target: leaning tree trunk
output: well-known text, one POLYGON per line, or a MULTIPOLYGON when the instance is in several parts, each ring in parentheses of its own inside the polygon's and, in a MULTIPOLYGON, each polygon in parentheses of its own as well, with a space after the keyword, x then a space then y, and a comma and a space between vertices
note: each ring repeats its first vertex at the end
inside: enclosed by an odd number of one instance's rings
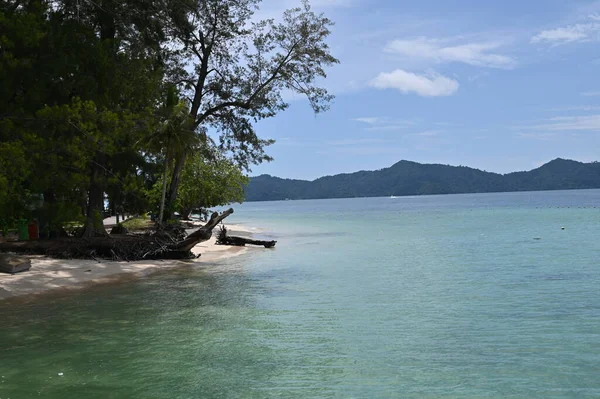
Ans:
POLYGON ((188 236, 185 240, 177 243, 170 247, 172 250, 181 251, 189 251, 196 245, 201 242, 209 240, 212 236, 212 232, 215 227, 224 219, 234 212, 232 208, 231 208, 219 215, 217 212, 213 213, 210 219, 205 226, 204 226, 188 236))

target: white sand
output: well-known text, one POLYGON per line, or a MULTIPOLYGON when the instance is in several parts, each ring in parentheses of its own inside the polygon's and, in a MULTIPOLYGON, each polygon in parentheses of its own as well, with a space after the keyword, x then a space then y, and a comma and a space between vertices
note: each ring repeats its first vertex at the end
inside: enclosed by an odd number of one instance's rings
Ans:
MULTIPOLYGON (((193 260, 179 261, 173 260, 155 261, 122 262, 83 260, 70 260, 52 259, 42 256, 31 256, 31 267, 29 271, 13 275, 0 273, 0 300, 16 297, 29 296, 56 291, 85 288, 91 284, 106 283, 122 280, 126 278, 139 278, 159 271, 198 264, 206 264, 242 254, 248 249, 244 247, 219 246, 215 244, 216 236, 216 230, 209 241, 198 244, 192 251, 197 254, 202 254, 200 258, 193 260)), ((249 232, 248 228, 238 225, 228 224, 227 228, 232 233, 249 232)))

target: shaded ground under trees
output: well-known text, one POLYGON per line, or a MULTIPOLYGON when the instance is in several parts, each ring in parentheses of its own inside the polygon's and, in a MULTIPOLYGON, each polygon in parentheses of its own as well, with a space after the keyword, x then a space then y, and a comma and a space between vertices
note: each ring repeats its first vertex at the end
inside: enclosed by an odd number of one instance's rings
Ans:
POLYGON ((63 259, 105 259, 117 261, 130 261, 160 259, 192 259, 198 257, 190 250, 199 243, 209 240, 215 227, 235 211, 230 209, 220 214, 214 212, 207 223, 186 237, 182 229, 175 228, 150 231, 141 234, 137 233, 110 235, 99 237, 66 237, 62 238, 24 241, 12 241, 0 242, 0 252, 12 252, 21 254, 42 255, 63 259))

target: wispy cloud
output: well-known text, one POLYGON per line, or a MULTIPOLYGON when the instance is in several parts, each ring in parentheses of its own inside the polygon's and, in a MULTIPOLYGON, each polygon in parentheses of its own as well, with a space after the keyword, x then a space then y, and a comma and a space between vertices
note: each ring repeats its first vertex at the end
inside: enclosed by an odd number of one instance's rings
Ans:
POLYGON ((394 131, 406 129, 410 127, 411 125, 399 123, 397 124, 379 125, 366 128, 365 130, 370 131, 394 131))
POLYGON ((475 66, 495 68, 512 68, 516 65, 516 61, 511 57, 492 51, 502 47, 502 43, 496 42, 477 42, 454 45, 449 45, 445 44, 448 40, 432 39, 421 37, 413 39, 400 39, 391 41, 386 45, 385 50, 388 53, 397 54, 412 59, 424 60, 439 63, 458 62, 475 66))
POLYGON ((424 131, 412 134, 413 136, 426 137, 435 137, 439 136, 442 132, 441 130, 426 130, 428 131, 424 131))
POLYGON ((412 120, 404 120, 382 117, 361 117, 352 119, 354 121, 360 122, 369 125, 363 130, 370 131, 394 131, 408 128, 413 126, 417 123, 412 120))
POLYGON ((374 79, 370 82, 370 86, 380 89, 396 89, 404 93, 414 93, 420 96, 426 97, 449 96, 455 93, 459 89, 459 84, 457 81, 434 72, 430 72, 424 75, 420 75, 402 70, 401 68, 388 73, 381 73, 374 79))
POLYGON ((586 92, 582 92, 581 95, 584 96, 600 96, 600 91, 590 91, 586 92))
POLYGON ((434 124, 438 126, 449 127, 460 127, 464 125, 460 123, 448 122, 437 122, 434 124))
POLYGON ((359 145, 360 146, 370 144, 376 144, 385 142, 387 141, 383 139, 373 138, 360 138, 358 139, 352 139, 338 140, 328 141, 326 145, 337 146, 355 146, 359 145))
POLYGON ((351 120, 365 123, 372 125, 376 124, 381 123, 384 121, 382 118, 378 117, 363 117, 359 118, 355 118, 351 120))
POLYGON ((531 43, 544 43, 553 45, 557 45, 594 40, 600 39, 600 17, 594 13, 586 16, 581 22, 551 29, 543 30, 531 38, 531 43))
POLYGON ((396 155, 401 154, 406 150, 404 147, 395 146, 391 145, 376 145, 374 146, 340 146, 336 147, 334 146, 319 150, 320 151, 315 152, 320 155, 326 155, 324 156, 335 154, 359 156, 375 155, 392 154, 396 155))
POLYGON ((475 82, 480 80, 490 75, 490 73, 486 71, 483 71, 483 72, 475 74, 475 75, 468 76, 468 81, 471 82, 475 82))
POLYGON ((598 29, 598 24, 592 23, 587 24, 578 24, 549 30, 545 30, 532 37, 531 42, 534 43, 543 43, 543 42, 555 44, 567 43, 581 41, 589 38, 590 33, 598 29))
POLYGON ((538 129, 542 129, 556 131, 579 131, 583 130, 600 132, 600 113, 595 115, 577 116, 559 117, 551 118, 549 123, 535 126, 538 129))
POLYGON ((518 137, 522 139, 527 139, 544 141, 548 141, 553 140, 557 138, 557 135, 554 133, 518 133, 517 136, 518 137))
POLYGON ((325 8, 328 7, 351 7, 356 5, 358 1, 359 0, 312 0, 310 3, 312 6, 325 8))
POLYGON ((549 111, 554 112, 572 112, 581 111, 585 112, 596 111, 600 111, 600 105, 580 105, 576 106, 570 106, 558 107, 549 109, 549 111))
MULTIPOLYGON (((595 114, 593 115, 569 116, 554 117, 549 119, 544 123, 537 124, 526 126, 515 126, 514 129, 525 130, 540 130, 548 132, 562 132, 585 131, 597 132, 600 133, 600 114, 595 114)), ((525 138, 533 135, 535 133, 519 133, 519 135, 525 138)), ((541 137, 540 135, 536 133, 537 137, 541 137)))

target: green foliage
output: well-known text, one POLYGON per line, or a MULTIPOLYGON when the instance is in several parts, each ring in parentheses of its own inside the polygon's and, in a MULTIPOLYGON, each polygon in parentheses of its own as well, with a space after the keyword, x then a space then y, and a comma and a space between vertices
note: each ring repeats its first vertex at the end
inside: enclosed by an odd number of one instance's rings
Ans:
POLYGON ((47 203, 41 208, 32 213, 38 221, 41 235, 46 236, 51 233, 59 231, 64 228, 77 226, 84 224, 84 218, 79 207, 75 204, 63 201, 61 201, 51 204, 47 203))
POLYGON ((314 111, 319 112, 326 110, 333 97, 323 88, 317 85, 318 79, 326 77, 325 68, 340 62, 331 55, 326 40, 330 33, 332 22, 321 14, 315 14, 311 9, 308 2, 302 2, 302 6, 285 11, 281 22, 277 23, 272 20, 250 21, 261 0, 222 1, 218 0, 197 1, 186 1, 187 7, 180 10, 183 14, 181 18, 174 21, 173 39, 182 49, 179 53, 180 61, 170 77, 192 101, 190 113, 195 127, 204 133, 209 126, 218 132, 218 141, 220 149, 230 154, 237 164, 247 170, 251 164, 272 160, 265 153, 265 148, 273 142, 258 138, 252 123, 258 120, 272 117, 289 106, 282 97, 283 91, 292 91, 307 97, 314 111))
POLYGON ((0 142, 0 220, 12 225, 16 219, 25 216, 27 209, 27 205, 30 201, 30 192, 24 187, 24 183, 29 176, 30 164, 26 157, 25 151, 21 143, 17 142, 0 142))
POLYGON ((49 206, 39 211, 54 229, 71 222, 80 224, 83 210, 86 214, 86 233, 102 228, 98 220, 106 197, 115 212, 141 213, 157 202, 144 194, 157 186, 157 177, 163 175, 162 181, 170 183, 167 212, 242 200, 244 177, 240 170, 248 171, 253 164, 271 160, 265 150, 274 141, 258 137, 253 124, 259 120, 272 117, 289 105, 282 98, 283 91, 293 91, 306 96, 315 112, 326 110, 332 97, 316 84, 325 75, 325 68, 337 62, 325 43, 332 23, 322 15, 313 13, 307 3, 286 12, 280 24, 270 20, 252 23, 252 16, 260 0, 219 1, 101 1, 0 0, 0 224, 12 224, 17 217, 32 217, 31 199, 43 196, 49 206), (215 148, 217 154, 207 154, 205 148, 215 148), (176 201, 179 190, 182 198, 176 201))
MULTIPOLYGON (((184 216, 188 216, 193 209, 200 208, 208 208, 236 202, 244 202, 244 186, 248 183, 248 178, 242 172, 239 167, 229 160, 216 152, 211 160, 202 154, 196 153, 188 159, 182 174, 182 181, 179 191, 178 199, 171 211, 177 211, 184 216)), ((147 195, 154 211, 158 212, 160 202, 162 185, 163 181, 161 176, 152 188, 148 190, 147 195)))
POLYGON ((214 159, 209 159, 197 154, 188 159, 182 174, 182 182, 179 192, 178 208, 182 215, 188 214, 194 208, 208 208, 236 202, 244 202, 244 187, 249 180, 232 161, 217 155, 214 159))

